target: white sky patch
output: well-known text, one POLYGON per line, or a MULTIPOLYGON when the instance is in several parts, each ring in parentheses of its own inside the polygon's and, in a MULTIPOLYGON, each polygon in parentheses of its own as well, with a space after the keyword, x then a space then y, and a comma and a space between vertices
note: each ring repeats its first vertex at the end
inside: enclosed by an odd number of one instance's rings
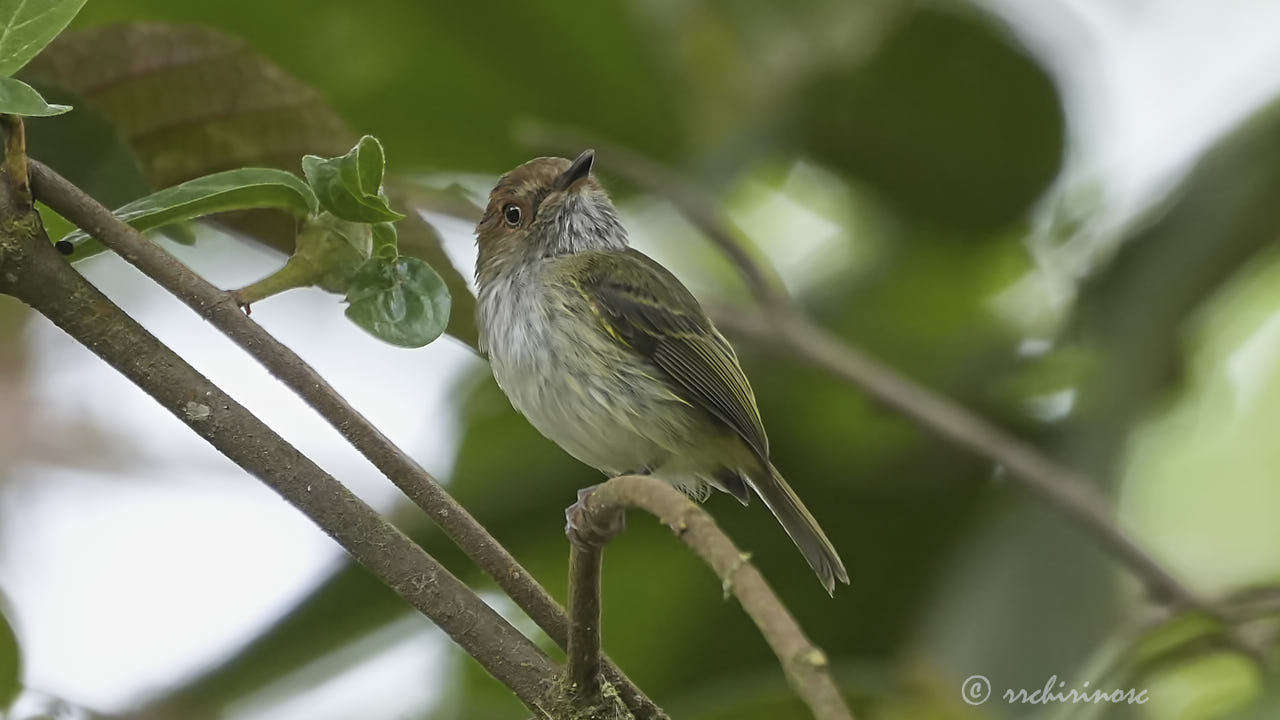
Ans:
POLYGON ((979 0, 1002 17, 1049 67, 1057 80, 1066 106, 1072 146, 1065 181, 1095 180, 1103 185, 1108 206, 1123 221, 1149 206, 1208 145, 1280 91, 1280 43, 1276 43, 1276 28, 1280 26, 1280 4, 1270 0, 1237 0, 1227 3, 1204 0, 1051 0, 979 0))
POLYGON ((441 683, 428 680, 440 679, 450 672, 447 640, 419 617, 408 616, 369 635, 329 656, 323 657, 231 707, 228 712, 229 720, 349 720, 353 718, 402 718, 419 717, 442 699, 444 692, 441 683))
POLYGON ((329 572, 339 559, 333 543, 299 514, 254 480, 192 472, 184 483, 104 481, 91 474, 33 468, 22 474, 32 484, 5 492, 3 538, 5 552, 0 571, 15 608, 29 684, 36 689, 96 707, 109 707, 182 678, 194 659, 211 659, 246 641, 329 572))

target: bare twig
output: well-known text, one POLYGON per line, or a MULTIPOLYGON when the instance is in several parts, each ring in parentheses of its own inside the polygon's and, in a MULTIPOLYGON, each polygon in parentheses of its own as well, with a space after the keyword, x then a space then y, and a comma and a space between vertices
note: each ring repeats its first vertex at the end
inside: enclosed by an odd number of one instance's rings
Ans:
MULTIPOLYGON (((31 172, 33 191, 42 202, 107 246, 193 309, 245 350, 308 403, 431 518, 522 609, 561 647, 567 646, 568 622, 564 611, 537 582, 441 485, 347 402, 310 365, 239 310, 230 295, 204 280, 48 167, 32 159, 31 172)), ((611 662, 605 662, 605 674, 637 718, 659 720, 667 716, 611 662)))
POLYGON ((595 490, 589 488, 579 492, 579 501, 566 510, 566 533, 571 545, 569 599, 570 628, 567 667, 567 676, 571 687, 585 697, 595 697, 600 694, 601 620, 601 582, 603 547, 625 528, 625 517, 620 509, 588 515, 583 499, 595 490))
POLYGON ((853 716, 831 676, 825 654, 812 643, 745 554, 723 532, 705 510, 667 483, 645 476, 622 476, 610 480, 580 495, 575 519, 571 522, 580 533, 608 539, 615 530, 620 511, 632 508, 642 509, 656 517, 709 565, 751 618, 779 660, 790 685, 808 705, 817 720, 852 720, 853 716))
MULTIPOLYGON (((22 198, 6 170, 0 196, 0 214, 6 231, 0 234, 0 292, 13 295, 33 307, 128 378, 229 459, 267 484, 335 539, 353 558, 425 615, 510 689, 531 709, 544 716, 550 711, 547 700, 559 671, 553 662, 453 575, 328 474, 170 350, 74 271, 51 245, 28 198, 22 198)), ((239 312, 228 298, 220 311, 239 312)))
POLYGON ((567 655, 566 673, 571 689, 585 697, 597 697, 601 691, 601 613, 600 590, 603 552, 601 547, 571 542, 568 610, 570 622, 567 655))

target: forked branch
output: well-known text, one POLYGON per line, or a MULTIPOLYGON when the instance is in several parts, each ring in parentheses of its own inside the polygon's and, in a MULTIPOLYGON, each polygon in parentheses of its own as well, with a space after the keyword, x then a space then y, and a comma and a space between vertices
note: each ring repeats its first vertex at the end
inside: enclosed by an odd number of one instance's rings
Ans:
MULTIPOLYGON (((654 478, 633 475, 617 477, 580 494, 578 503, 567 512, 574 557, 593 554, 598 564, 601 546, 620 531, 623 511, 634 508, 649 512, 667 526, 717 574, 727 592, 732 594, 751 618, 779 660, 790 684, 819 720, 853 720, 853 716, 831 676, 825 654, 808 639, 801 628, 746 555, 724 533, 705 510, 670 485, 654 478)), ((579 599, 571 603, 571 609, 583 616, 573 618, 573 625, 589 636, 577 642, 571 632, 570 667, 576 662, 582 673, 590 672, 590 650, 599 647, 599 574, 585 569, 574 573, 571 594, 579 599), (575 659, 574 647, 584 656, 575 659)))

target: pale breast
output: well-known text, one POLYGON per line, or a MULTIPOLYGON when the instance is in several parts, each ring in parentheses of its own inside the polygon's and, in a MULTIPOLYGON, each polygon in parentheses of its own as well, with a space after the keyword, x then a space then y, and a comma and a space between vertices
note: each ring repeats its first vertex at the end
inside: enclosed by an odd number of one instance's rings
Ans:
POLYGON ((657 371, 606 335, 578 292, 546 282, 547 267, 532 266, 491 281, 479 294, 477 317, 483 348, 489 355, 495 378, 514 406, 543 434, 581 461, 608 474, 641 471, 661 465, 672 454, 684 450, 694 433, 687 406, 656 377, 657 371))

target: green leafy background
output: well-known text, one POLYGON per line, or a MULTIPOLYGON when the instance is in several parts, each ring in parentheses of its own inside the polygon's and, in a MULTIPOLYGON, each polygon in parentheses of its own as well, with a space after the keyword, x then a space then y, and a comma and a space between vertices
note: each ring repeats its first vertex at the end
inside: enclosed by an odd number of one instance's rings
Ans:
MULTIPOLYGON (((768 255, 803 268, 793 289, 819 322, 926 385, 969 406, 1094 479, 1156 553, 1200 590, 1227 593, 1280 580, 1276 428, 1280 418, 1280 374, 1266 352, 1245 398, 1233 386, 1232 353, 1263 336, 1280 305, 1280 263, 1269 248, 1280 228, 1280 108, 1265 109, 1209 149, 1160 213, 1113 232, 1065 312, 1042 299, 1017 304, 1038 323, 1015 323, 992 307, 1035 267, 1028 251, 1038 201, 1063 192, 1052 185, 1070 149, 1062 97, 1047 71, 998 21, 966 5, 814 0, 783 8, 759 1, 532 3, 100 0, 86 5, 73 27, 19 74, 52 101, 75 105, 76 112, 28 123, 31 150, 112 207, 201 175, 249 165, 299 172, 302 155, 341 156, 366 132, 386 146, 389 206, 399 212, 399 259, 385 258, 366 286, 394 292, 385 269, 401 266, 456 337, 475 338, 465 278, 439 250, 437 230, 410 209, 446 202, 413 189, 493 176, 548 148, 527 146, 517 130, 530 119, 606 138, 685 171, 726 204, 768 255), (814 214, 839 230, 817 256, 759 207, 765 193, 814 214), (1034 409, 1066 390, 1074 399, 1070 414, 1047 420, 1034 409), (1056 341, 1045 353, 1018 353, 1021 343, 1049 337, 1056 341)), ((716 497, 707 506, 745 548, 831 659, 833 670, 862 718, 905 720, 1021 717, 1008 706, 969 707, 959 698, 960 679, 981 672, 998 687, 1039 687, 1050 675, 1082 675, 1138 614, 1143 599, 1091 539, 1006 481, 990 463, 956 449, 806 364, 739 342, 780 467, 819 516, 850 570, 853 586, 828 599, 767 513, 716 497)), ((605 568, 605 648, 676 718, 753 720, 805 717, 758 633, 702 566, 655 524, 638 517, 608 552, 605 568)), ((567 556, 560 514, 579 488, 599 480, 528 427, 482 369, 453 393, 458 441, 450 491, 562 599, 567 556)), ((358 569, 346 564, 246 646, 139 703, 145 718, 212 718, 268 687, 299 693, 369 659, 370 652, 340 654, 406 617, 404 604, 358 569), (318 671, 309 663, 332 653, 344 661, 318 671)), ((1276 696, 1240 658, 1175 631, 1155 662, 1145 656, 1112 681, 1152 688, 1152 705, 1104 709, 1107 718, 1272 717, 1276 696)), ((727 265, 690 230, 650 209, 662 204, 624 181, 602 153, 597 167, 653 252, 681 266, 704 298, 742 302, 742 287, 727 265)), ((471 661, 455 652, 442 700, 414 718, 520 718, 520 706, 471 661)), ((286 213, 253 211, 218 220, 276 250, 290 251, 296 227, 286 213)), ((459 575, 482 589, 489 584, 413 510, 402 510, 400 524, 459 575)), ((1064 215, 1048 229, 1065 239, 1089 232, 1064 215)), ((360 221, 390 221, 375 190, 360 221)), ((347 313, 393 299, 356 292, 347 313)), ((1095 197, 1074 216, 1101 217, 1111 209, 1095 197)))

